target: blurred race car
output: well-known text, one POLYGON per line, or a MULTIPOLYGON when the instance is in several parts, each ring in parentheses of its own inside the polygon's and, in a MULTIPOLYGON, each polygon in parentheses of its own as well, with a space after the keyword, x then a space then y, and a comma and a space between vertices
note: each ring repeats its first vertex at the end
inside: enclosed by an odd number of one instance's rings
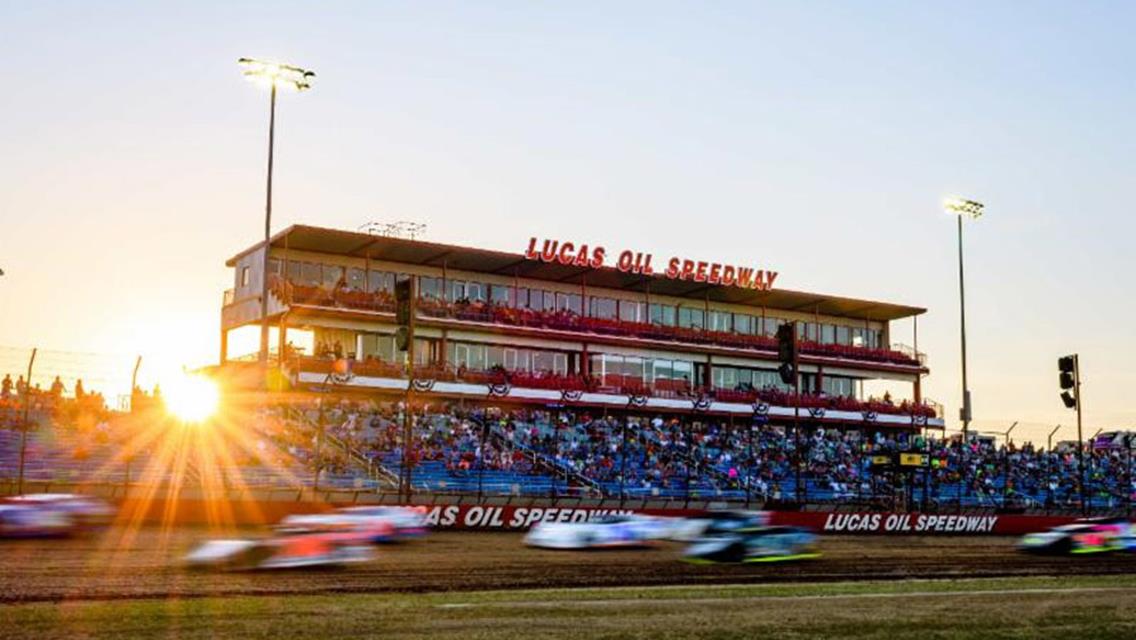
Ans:
POLYGON ((816 537, 811 531, 799 527, 781 526, 757 526, 715 531, 711 531, 690 545, 684 552, 684 560, 696 563, 748 563, 800 560, 820 557, 815 547, 816 537))
POLYGON ((424 535, 428 530, 422 511, 409 507, 381 506, 363 506, 346 508, 323 514, 295 515, 284 518, 278 526, 280 530, 295 532, 336 530, 358 534, 372 544, 390 543, 424 535))
POLYGON ((530 546, 552 549, 587 549, 648 546, 656 541, 670 537, 673 526, 673 519, 639 515, 611 515, 584 522, 541 522, 534 525, 525 536, 524 543, 530 546))
POLYGON ((700 515, 690 517, 679 520, 673 525, 671 537, 675 541, 691 542, 711 533, 730 531, 736 529, 767 526, 770 521, 769 513, 761 511, 731 510, 712 510, 700 515))
POLYGON ((44 537, 82 535, 96 532, 110 523, 114 515, 113 507, 98 499, 74 494, 28 494, 7 499, 0 503, 0 537, 44 537))
POLYGON ((303 532, 277 535, 269 538, 251 540, 233 539, 207 541, 189 553, 184 560, 186 566, 193 569, 228 571, 286 569, 341 566, 346 564, 369 561, 372 557, 372 549, 365 539, 357 535, 315 530, 303 532))
POLYGON ((1136 551, 1136 525, 1123 518, 1090 518, 1083 519, 1042 532, 1027 534, 1018 542, 1018 549, 1027 553, 1057 555, 1100 553, 1119 551, 1136 551))

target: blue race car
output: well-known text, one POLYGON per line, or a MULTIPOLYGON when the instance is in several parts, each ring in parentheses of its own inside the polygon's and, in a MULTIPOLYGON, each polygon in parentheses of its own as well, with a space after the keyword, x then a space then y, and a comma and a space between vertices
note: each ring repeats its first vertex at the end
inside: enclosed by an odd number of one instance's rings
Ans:
POLYGON ((684 553, 684 560, 695 563, 763 563, 811 559, 821 556, 816 549, 816 535, 804 528, 787 526, 760 526, 723 530, 711 530, 688 547, 684 553))
POLYGON ((1136 552, 1136 525, 1124 518, 1086 518, 1042 532, 1027 534, 1018 543, 1018 549, 1024 552, 1041 555, 1077 555, 1121 551, 1136 552))

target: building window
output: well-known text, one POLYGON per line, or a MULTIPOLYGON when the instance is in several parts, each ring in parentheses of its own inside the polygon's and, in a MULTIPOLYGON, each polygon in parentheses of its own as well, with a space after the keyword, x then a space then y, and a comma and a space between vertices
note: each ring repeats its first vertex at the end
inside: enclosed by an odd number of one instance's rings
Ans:
POLYGON ((758 319, 746 314, 734 314, 733 321, 733 328, 736 333, 746 335, 751 335, 755 333, 755 325, 754 321, 758 319))
POLYGON ((322 283, 325 288, 336 288, 344 278, 343 268, 339 266, 329 265, 322 265, 322 283))
POLYGON ((821 324, 820 327, 820 342, 824 344, 834 344, 836 340, 835 333, 835 326, 830 324, 821 324))
POLYGON ((307 286, 321 286, 322 278, 321 264, 305 262, 302 265, 302 271, 300 284, 307 286))
POLYGON ((582 296, 578 294, 555 293, 556 309, 562 311, 568 311, 576 315, 581 315, 582 311, 582 296))
POLYGON ((835 332, 836 338, 836 343, 842 345, 846 345, 850 344, 850 327, 838 325, 835 332))
POLYGON ((679 307, 678 312, 678 327, 701 329, 705 326, 704 317, 704 310, 684 307, 679 307))
POLYGON ((353 268, 349 268, 347 271, 347 286, 354 291, 364 291, 366 286, 366 274, 363 269, 353 268))
POLYGON ((730 332, 733 330, 732 323, 732 314, 725 312, 715 311, 711 311, 708 318, 709 320, 708 329, 717 332, 730 332))
POLYGON ((777 330, 785 321, 780 318, 766 316, 768 317, 757 318, 757 321, 761 323, 761 328, 760 335, 763 335, 767 337, 772 337, 776 336, 777 330))
POLYGON ((655 325, 666 326, 675 326, 676 322, 676 308, 670 305, 654 304, 649 305, 650 319, 650 323, 655 325))
POLYGON ((419 276, 418 281, 418 294, 420 299, 432 301, 440 301, 442 298, 442 282, 440 278, 424 276, 419 276))
POLYGON ((249 286, 250 282, 250 269, 247 265, 241 268, 240 281, 240 286, 245 287, 249 286))
POLYGON ((370 271, 368 275, 368 291, 372 293, 384 292, 393 293, 395 280, 395 274, 390 272, 378 271, 370 271))
POLYGON ((514 296, 513 287, 509 286, 495 285, 491 285, 489 289, 489 298, 491 303, 501 306, 513 306, 512 301, 514 296))
POLYGON ((620 300, 618 304, 619 306, 619 319, 626 322, 643 323, 647 321, 646 312, 647 314, 646 304, 642 302, 624 300, 620 300))
POLYGON ((617 315, 617 304, 615 299, 595 297, 590 297, 590 316, 594 318, 607 319, 616 319, 617 315))

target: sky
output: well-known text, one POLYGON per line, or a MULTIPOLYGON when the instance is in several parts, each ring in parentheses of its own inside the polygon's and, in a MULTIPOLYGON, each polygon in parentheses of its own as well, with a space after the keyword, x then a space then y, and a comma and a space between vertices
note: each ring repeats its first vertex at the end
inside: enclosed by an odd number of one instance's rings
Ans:
MULTIPOLYGON (((147 370, 217 361, 221 293, 233 283, 223 262, 262 234, 268 95, 241 77, 235 59, 247 55, 293 63, 318 73, 311 92, 280 96, 273 230, 297 223, 352 229, 372 221, 412 220, 428 224, 426 239, 521 252, 532 235, 773 268, 784 288, 912 304, 930 310, 919 321, 919 349, 929 355, 925 395, 945 404, 953 428, 960 392, 956 221, 941 211, 942 196, 957 194, 983 201, 988 213, 965 228, 969 371, 977 425, 1043 439, 1050 425, 1075 421, 1058 399, 1056 358, 1077 351, 1083 367, 1086 429, 1136 427, 1136 409, 1125 400, 1136 383, 1132 178, 1136 173, 1136 77, 1131 72, 1136 4, 1120 2, 713 2, 98 3, 0 1, 0 52, 6 62, 0 113, 0 366, 14 371, 25 348, 39 346, 74 368, 92 359, 131 363, 141 353, 147 370)), ((898 322, 892 340, 911 344, 911 322, 898 322)))

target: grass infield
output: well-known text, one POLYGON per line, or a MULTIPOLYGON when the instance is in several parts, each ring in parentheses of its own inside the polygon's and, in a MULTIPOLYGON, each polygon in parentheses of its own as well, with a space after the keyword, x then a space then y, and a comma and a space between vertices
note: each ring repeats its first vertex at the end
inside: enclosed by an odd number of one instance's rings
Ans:
POLYGON ((281 595, 15 604, 0 606, 0 637, 233 638, 272 638, 314 637, 324 640, 367 637, 402 638, 462 638, 515 637, 538 638, 813 638, 846 637, 869 638, 1035 638, 1039 637, 1136 638, 1136 575, 1106 577, 1024 578, 759 585, 738 585, 526 590, 421 594, 281 595))

